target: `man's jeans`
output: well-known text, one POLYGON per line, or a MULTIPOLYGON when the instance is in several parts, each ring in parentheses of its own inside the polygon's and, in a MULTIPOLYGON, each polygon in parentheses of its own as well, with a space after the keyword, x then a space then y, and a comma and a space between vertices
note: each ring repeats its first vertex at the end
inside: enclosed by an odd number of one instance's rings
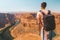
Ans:
POLYGON ((43 40, 44 39, 45 40, 50 39, 48 40, 52 40, 52 38, 56 36, 55 32, 54 31, 50 31, 46 32, 42 29, 44 28, 42 26, 41 33, 41 39, 43 40), (43 31, 44 31, 44 32, 43 33, 43 31))
POLYGON ((42 29, 44 28, 42 26, 41 33, 41 39, 43 40, 47 40, 48 38, 48 36, 49 32, 48 32, 42 29))

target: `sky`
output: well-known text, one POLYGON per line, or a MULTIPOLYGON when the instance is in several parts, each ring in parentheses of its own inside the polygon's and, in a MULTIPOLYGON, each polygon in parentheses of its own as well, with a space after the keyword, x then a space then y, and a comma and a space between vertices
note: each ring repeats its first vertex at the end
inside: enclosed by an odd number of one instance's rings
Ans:
POLYGON ((14 12, 27 11, 32 12, 36 12, 40 10, 40 4, 43 2, 47 2, 47 9, 52 10, 50 11, 55 11, 59 12, 60 10, 60 0, 0 0, 0 12, 14 12))

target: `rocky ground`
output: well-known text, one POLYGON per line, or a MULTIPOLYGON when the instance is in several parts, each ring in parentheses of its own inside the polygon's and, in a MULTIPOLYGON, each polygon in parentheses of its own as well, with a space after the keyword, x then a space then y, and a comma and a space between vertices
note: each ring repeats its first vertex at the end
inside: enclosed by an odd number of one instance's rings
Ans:
MULTIPOLYGON (((15 14, 17 20, 19 20, 19 24, 16 25, 16 27, 15 25, 13 29, 9 29, 10 33, 13 38, 13 40, 41 40, 41 38, 39 34, 40 34, 40 28, 42 28, 38 26, 36 17, 36 13, 30 13, 26 12, 28 13, 18 14, 20 13, 15 14)), ((52 14, 55 16, 56 25, 56 29, 53 31, 57 34, 56 35, 53 39, 54 40, 60 40, 60 14, 56 13, 52 14)))

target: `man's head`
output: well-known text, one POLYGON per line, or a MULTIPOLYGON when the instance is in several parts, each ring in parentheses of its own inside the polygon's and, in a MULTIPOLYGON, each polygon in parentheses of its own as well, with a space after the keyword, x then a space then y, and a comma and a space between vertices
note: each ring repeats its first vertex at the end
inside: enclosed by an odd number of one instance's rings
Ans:
POLYGON ((47 5, 47 3, 46 2, 42 2, 41 4, 41 8, 45 9, 47 5))

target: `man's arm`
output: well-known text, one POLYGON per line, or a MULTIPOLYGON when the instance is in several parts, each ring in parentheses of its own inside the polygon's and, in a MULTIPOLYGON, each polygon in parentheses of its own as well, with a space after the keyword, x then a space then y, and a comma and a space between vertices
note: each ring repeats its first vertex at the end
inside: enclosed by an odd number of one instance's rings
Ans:
POLYGON ((36 18, 37 18, 37 22, 39 25, 39 12, 38 12, 36 18))
POLYGON ((39 11, 37 14, 37 23, 40 25, 42 25, 41 17, 42 17, 39 11))
POLYGON ((40 34, 40 33, 42 25, 41 16, 39 11, 37 14, 37 22, 39 29, 39 36, 40 34))

